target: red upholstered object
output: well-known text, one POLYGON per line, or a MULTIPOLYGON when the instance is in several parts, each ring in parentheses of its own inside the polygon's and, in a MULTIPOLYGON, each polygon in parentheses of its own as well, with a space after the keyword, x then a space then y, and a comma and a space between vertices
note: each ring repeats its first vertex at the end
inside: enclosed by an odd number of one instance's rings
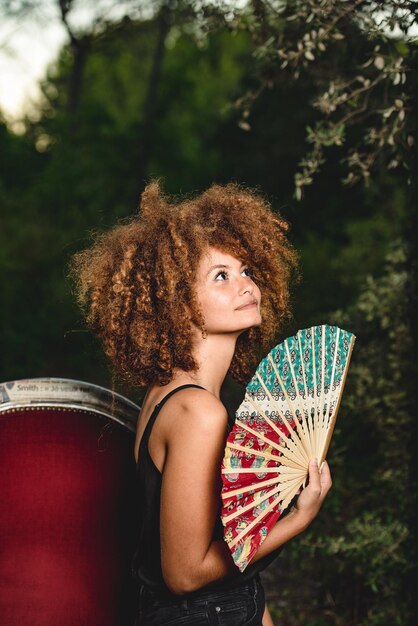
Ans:
POLYGON ((130 578, 130 561, 132 553, 134 460, 133 455, 133 433, 127 428, 103 416, 81 409, 29 407, 9 410, 0 413, 0 449, 1 485, 0 526, 0 626, 119 626, 132 623, 132 584, 130 578))

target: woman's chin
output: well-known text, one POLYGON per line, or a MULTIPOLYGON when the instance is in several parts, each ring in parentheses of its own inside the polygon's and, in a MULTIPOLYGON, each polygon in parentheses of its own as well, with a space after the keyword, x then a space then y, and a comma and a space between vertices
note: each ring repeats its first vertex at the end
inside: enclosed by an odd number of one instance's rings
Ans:
POLYGON ((261 320, 258 321, 242 328, 242 330, 238 331, 240 335, 241 334, 252 329, 250 328, 255 328, 260 326, 261 324, 261 320))

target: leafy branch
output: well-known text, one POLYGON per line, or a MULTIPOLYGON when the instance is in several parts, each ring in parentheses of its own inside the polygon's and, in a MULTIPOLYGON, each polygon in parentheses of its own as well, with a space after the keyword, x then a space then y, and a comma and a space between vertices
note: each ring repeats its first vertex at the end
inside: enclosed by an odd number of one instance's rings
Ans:
POLYGON ((306 141, 311 147, 300 161, 298 171, 295 175, 295 197, 300 200, 306 187, 311 184, 325 162, 329 147, 342 147, 340 161, 347 170, 341 182, 352 185, 360 180, 367 184, 378 163, 384 163, 389 169, 398 167, 409 168, 408 152, 413 143, 409 116, 410 112, 407 79, 413 53, 411 27, 418 22, 417 4, 411 0, 393 0, 389 2, 371 3, 366 0, 343 1, 339 0, 256 0, 236 15, 240 27, 249 32, 255 45, 254 56, 259 64, 258 84, 235 102, 235 106, 241 110, 239 125, 243 130, 251 130, 250 115, 253 105, 263 92, 278 83, 285 72, 295 81, 303 74, 312 76, 321 92, 311 103, 311 107, 321 116, 307 130, 306 141), (353 145, 351 129, 361 126, 365 131, 353 145), (355 45, 360 40, 361 46, 355 45))

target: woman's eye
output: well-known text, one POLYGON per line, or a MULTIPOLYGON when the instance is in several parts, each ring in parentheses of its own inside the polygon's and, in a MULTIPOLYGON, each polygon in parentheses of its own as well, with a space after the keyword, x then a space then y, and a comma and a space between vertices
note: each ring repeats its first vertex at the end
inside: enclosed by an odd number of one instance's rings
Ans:
MULTIPOLYGON (((221 271, 216 275, 215 280, 219 282, 221 281, 218 281, 218 278, 221 277, 224 279, 228 279, 228 272, 224 271, 221 271)), ((253 277, 253 273, 251 269, 249 268, 245 268, 241 273, 245 272, 247 276, 252 277, 253 277)))

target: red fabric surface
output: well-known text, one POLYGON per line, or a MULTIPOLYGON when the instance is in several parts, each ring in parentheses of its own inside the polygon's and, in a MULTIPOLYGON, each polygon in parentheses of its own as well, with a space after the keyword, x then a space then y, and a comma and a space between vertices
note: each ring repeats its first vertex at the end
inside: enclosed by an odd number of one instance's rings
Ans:
POLYGON ((131 623, 132 584, 130 580, 130 562, 132 551, 134 462, 133 457, 133 434, 116 423, 88 412, 51 409, 25 409, 0 414, 0 440, 1 494, 0 519, 0 626, 83 626, 118 626, 131 623))

